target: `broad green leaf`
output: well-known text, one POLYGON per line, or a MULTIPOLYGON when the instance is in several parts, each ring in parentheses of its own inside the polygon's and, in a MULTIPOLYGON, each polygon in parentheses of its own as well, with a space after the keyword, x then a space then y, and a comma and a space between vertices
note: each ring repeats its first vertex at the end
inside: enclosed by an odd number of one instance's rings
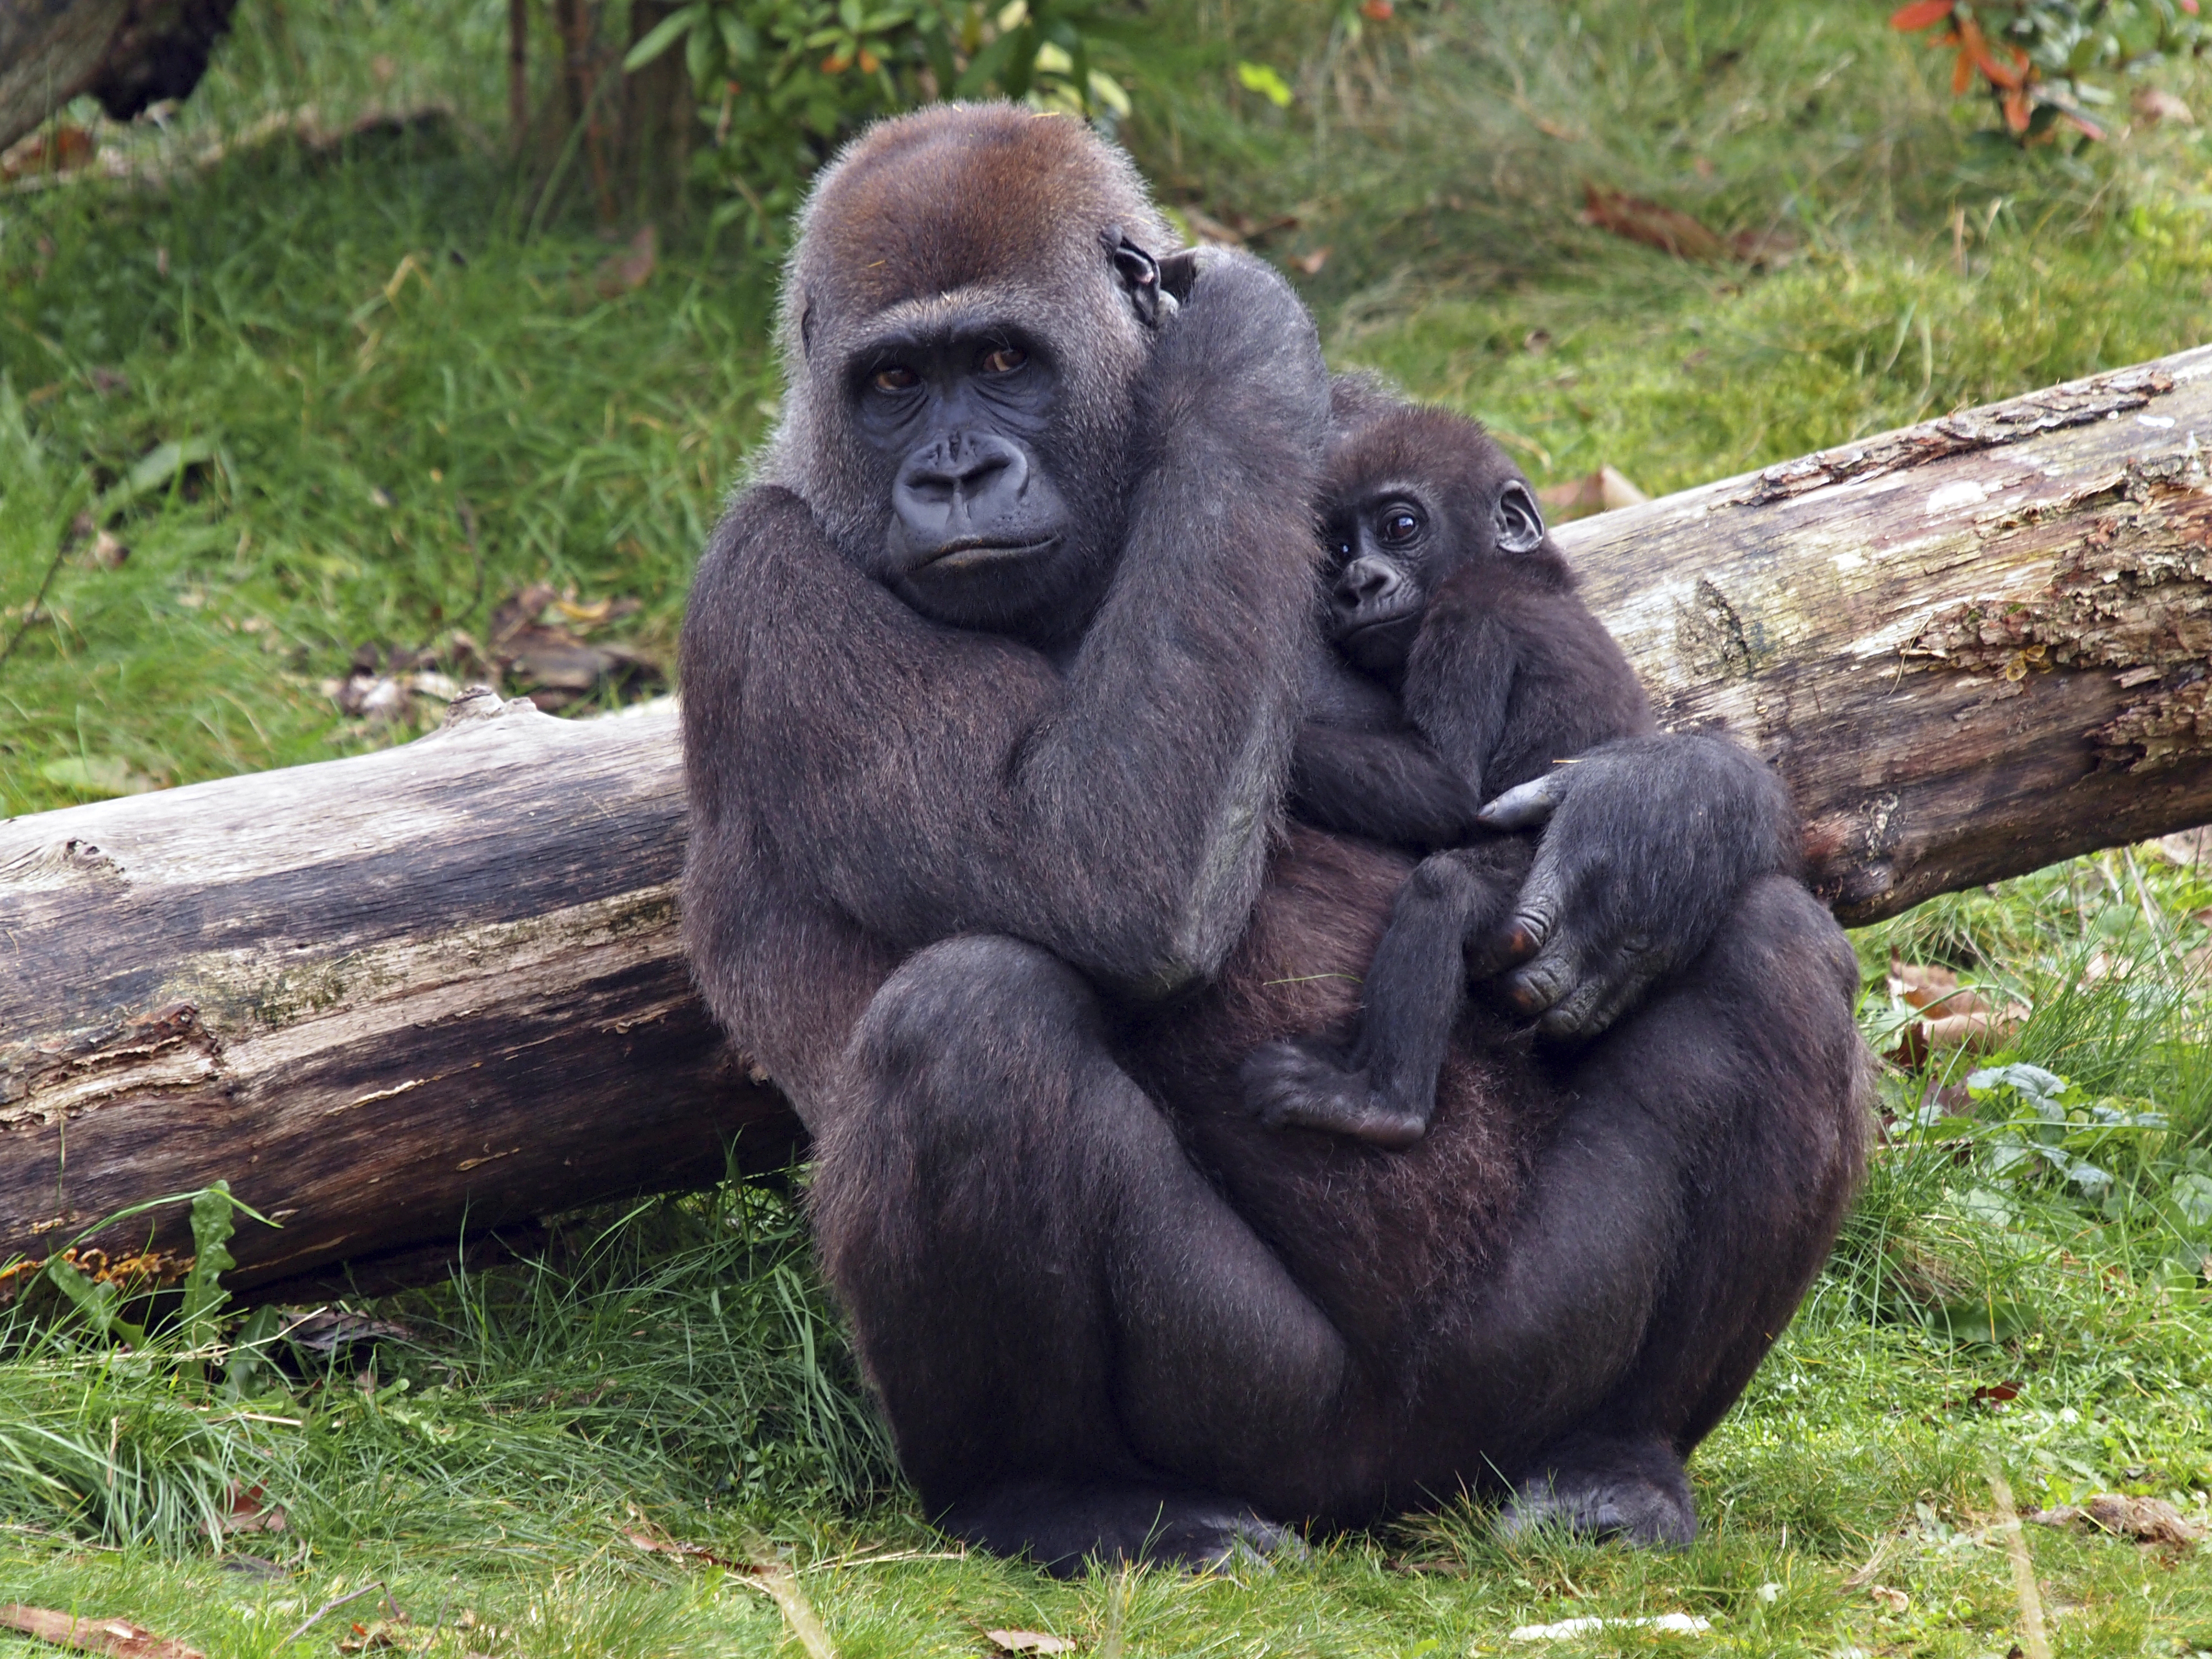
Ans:
POLYGON ((708 14, 705 4, 696 4, 681 9, 663 20, 635 45, 624 58, 623 67, 626 72, 633 72, 664 54, 681 38, 703 25, 708 14))

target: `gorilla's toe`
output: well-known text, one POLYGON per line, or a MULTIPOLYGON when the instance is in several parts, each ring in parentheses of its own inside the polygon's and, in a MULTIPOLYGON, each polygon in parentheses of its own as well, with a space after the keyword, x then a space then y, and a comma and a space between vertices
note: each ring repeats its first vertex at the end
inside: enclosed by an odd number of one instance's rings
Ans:
POLYGON ((1150 1486, 1036 1482, 1000 1488, 951 1506, 939 1520, 942 1528, 995 1555, 1028 1556, 1056 1577, 1079 1577, 1091 1559, 1110 1565, 1136 1561, 1196 1570, 1264 1561, 1286 1548, 1303 1555, 1304 1547, 1296 1534, 1218 1495, 1150 1486))
POLYGON ((1555 1448, 1516 1487, 1512 1499, 1498 1517, 1498 1530, 1508 1539, 1519 1539, 1540 1528, 1556 1526, 1589 1539, 1613 1539, 1646 1547, 1685 1547, 1693 1541, 1698 1528, 1694 1505, 1681 1464, 1669 1449, 1656 1442, 1579 1438, 1555 1448))

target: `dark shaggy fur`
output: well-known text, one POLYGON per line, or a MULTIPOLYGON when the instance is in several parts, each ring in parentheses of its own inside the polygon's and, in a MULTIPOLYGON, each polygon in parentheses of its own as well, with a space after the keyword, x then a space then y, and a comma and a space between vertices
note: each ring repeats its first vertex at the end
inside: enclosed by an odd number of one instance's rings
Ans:
MULTIPOLYGON (((1729 925, 1682 982, 1746 984, 1675 1020, 1666 988, 1628 1018, 1668 1072, 1620 1076, 1613 1037, 1561 1060, 1472 1013, 1457 1035, 1431 1134, 1405 1154, 1259 1127, 1242 1110, 1234 1064, 1260 1041, 1340 1028, 1406 862, 1383 851, 1275 825, 1312 638, 1313 521, 1330 396, 1311 324, 1282 281, 1255 259, 1215 254, 1164 280, 1165 232, 1124 161, 1079 124, 1006 107, 946 106, 875 128, 825 175, 807 212, 786 297, 787 420, 757 483, 733 502, 702 562, 684 637, 684 732, 691 805, 684 913, 698 980, 731 1035, 787 1088, 817 1136, 813 1206, 821 1255, 923 1503, 962 1536, 1072 1570, 1088 1554, 1200 1561, 1284 1540, 1283 1523, 1353 1522, 1502 1474, 1536 1492, 1666 1470, 1680 1530, 1679 1459, 1731 1399, 1826 1252, 1861 1158, 1848 950, 1826 915, 1787 883, 1717 895, 1729 925), (1770 1017, 1747 982, 1779 962, 1804 1006, 1770 1017)), ((1592 869, 1663 887, 1677 866, 1638 839, 1638 813, 1711 797, 1692 762, 1672 796, 1637 756, 1558 809, 1584 850, 1555 860, 1553 942, 1568 987, 1613 974, 1618 939, 1585 926, 1592 869)))
MULTIPOLYGON (((1351 412, 1339 396, 1338 421, 1350 423, 1331 453, 1322 495, 1324 539, 1333 550, 1325 577, 1324 630, 1334 649, 1333 674, 1365 684, 1324 685, 1301 732, 1294 760, 1293 808, 1310 823, 1387 842, 1432 838, 1407 830, 1443 818, 1431 775, 1406 758, 1407 728, 1429 745, 1469 808, 1602 744, 1652 732, 1650 704, 1622 651, 1578 598, 1572 570, 1547 531, 1528 482, 1477 423, 1443 410, 1377 402, 1371 395, 1351 412)), ((1243 1073, 1253 1109, 1264 1123, 1352 1134, 1381 1146, 1405 1146, 1425 1134, 1452 1026, 1467 987, 1466 951, 1486 952, 1511 914, 1532 862, 1529 842, 1465 821, 1462 842, 1428 857, 1398 892, 1390 924, 1364 980, 1362 1023, 1348 1048, 1311 1040, 1268 1043, 1249 1059, 1243 1073)), ((1717 890, 1732 895, 1788 849, 1792 812, 1777 781, 1746 795, 1746 810, 1712 832, 1736 855, 1736 868, 1713 872, 1717 890)), ((1595 1006, 1571 1036, 1594 1036, 1618 1010, 1595 1006)), ((1647 961, 1650 978, 1679 964, 1647 961)))

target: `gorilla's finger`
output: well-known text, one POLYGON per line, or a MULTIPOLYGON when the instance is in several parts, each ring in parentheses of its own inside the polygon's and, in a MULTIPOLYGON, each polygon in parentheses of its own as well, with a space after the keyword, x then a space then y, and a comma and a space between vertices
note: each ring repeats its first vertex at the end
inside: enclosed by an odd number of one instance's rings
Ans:
POLYGON ((1540 826, 1548 820, 1569 789, 1571 775, 1564 765, 1536 779, 1504 792, 1483 806, 1476 821, 1486 828, 1498 830, 1518 830, 1540 826))
POLYGON ((1472 941, 1467 956, 1470 980, 1488 980, 1536 956, 1551 936, 1559 906, 1551 889, 1532 883, 1523 895, 1516 914, 1490 935, 1472 941))
POLYGON ((1546 1036, 1589 1042, 1602 1033, 1629 1007, 1635 1004, 1664 969, 1665 963, 1659 951, 1646 950, 1630 957, 1611 976, 1589 981, 1571 996, 1546 1012, 1536 1025, 1546 1036))
POLYGON ((1581 965, 1563 943, 1542 949, 1534 959, 1505 977, 1502 986, 1507 1001, 1524 1016, 1540 1016, 1574 994, 1581 984, 1581 965))

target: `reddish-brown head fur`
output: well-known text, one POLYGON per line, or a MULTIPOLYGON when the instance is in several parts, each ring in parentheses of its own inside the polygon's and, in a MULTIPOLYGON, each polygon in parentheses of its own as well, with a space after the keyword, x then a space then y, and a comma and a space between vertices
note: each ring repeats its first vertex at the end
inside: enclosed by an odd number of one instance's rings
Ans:
POLYGON ((1116 223, 1163 252, 1170 244, 1127 160, 1073 118, 999 106, 939 106, 872 128, 849 149, 823 179, 806 214, 804 283, 821 270, 839 273, 840 304, 873 313, 905 301, 1067 268, 1073 257, 1097 263, 1097 233, 1116 223))

